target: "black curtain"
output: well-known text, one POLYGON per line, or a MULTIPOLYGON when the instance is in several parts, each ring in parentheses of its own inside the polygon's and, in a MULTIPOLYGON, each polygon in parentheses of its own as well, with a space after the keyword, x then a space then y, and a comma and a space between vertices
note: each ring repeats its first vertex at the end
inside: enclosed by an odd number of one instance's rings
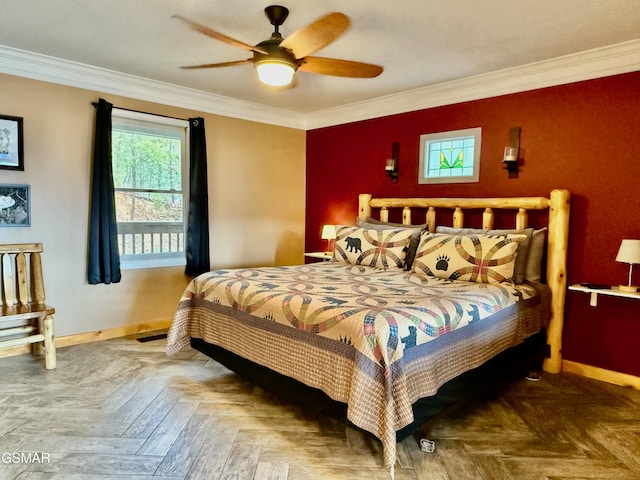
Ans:
POLYGON ((190 182, 186 250, 186 265, 185 274, 195 276, 210 270, 209 233, 208 198, 207 167, 206 145, 204 119, 200 118, 189 118, 190 161, 189 184, 190 182))
POLYGON ((117 231, 112 164, 112 145, 111 141, 112 123, 111 116, 113 105, 100 98, 96 108, 96 117, 93 160, 93 171, 91 195, 88 258, 88 284, 111 283, 118 283, 121 279, 120 262, 117 241, 117 231))

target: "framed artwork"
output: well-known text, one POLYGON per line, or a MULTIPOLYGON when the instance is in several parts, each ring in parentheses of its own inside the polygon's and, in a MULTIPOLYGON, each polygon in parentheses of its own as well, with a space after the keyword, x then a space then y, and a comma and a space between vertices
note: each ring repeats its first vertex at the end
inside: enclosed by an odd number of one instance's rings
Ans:
POLYGON ((0 115, 0 169, 17 170, 24 170, 23 137, 23 118, 3 115, 0 115))
POLYGON ((31 222, 30 211, 30 185, 23 185, 0 184, 0 227, 30 227, 31 222))

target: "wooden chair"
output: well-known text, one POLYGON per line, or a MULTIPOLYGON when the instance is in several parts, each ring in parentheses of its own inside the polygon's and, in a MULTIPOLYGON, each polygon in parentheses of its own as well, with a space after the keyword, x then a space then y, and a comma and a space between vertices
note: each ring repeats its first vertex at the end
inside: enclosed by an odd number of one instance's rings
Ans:
POLYGON ((56 365, 56 354, 54 340, 53 315, 56 309, 45 304, 45 295, 41 261, 42 243, 32 244, 10 244, 0 245, 0 265, 1 269, 0 284, 0 350, 23 345, 32 344, 34 353, 41 353, 44 346, 45 364, 46 369, 54 369, 56 365))

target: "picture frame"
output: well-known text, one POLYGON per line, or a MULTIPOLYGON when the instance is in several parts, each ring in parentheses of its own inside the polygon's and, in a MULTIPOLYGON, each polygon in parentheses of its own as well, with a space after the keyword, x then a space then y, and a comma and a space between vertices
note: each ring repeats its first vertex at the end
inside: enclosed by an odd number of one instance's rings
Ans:
POLYGON ((23 128, 23 118, 19 117, 4 115, 0 115, 0 169, 11 170, 15 170, 24 171, 24 166, 23 128))
POLYGON ((0 227, 31 227, 31 206, 30 185, 6 184, 0 184, 0 227))
POLYGON ((479 178, 481 155, 482 127, 475 127, 458 130, 425 134, 420 136, 418 184, 441 184, 464 183, 479 183, 479 178))

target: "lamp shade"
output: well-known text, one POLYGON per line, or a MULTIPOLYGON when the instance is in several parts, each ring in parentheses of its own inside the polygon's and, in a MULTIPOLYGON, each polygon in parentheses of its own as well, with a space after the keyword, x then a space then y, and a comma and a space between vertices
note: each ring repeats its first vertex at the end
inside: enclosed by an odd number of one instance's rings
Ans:
POLYGON ((321 234, 321 239, 326 240, 334 240, 336 237, 336 229, 335 225, 329 225, 327 224, 323 226, 321 234))
POLYGON ((616 259, 617 262, 632 264, 640 264, 640 240, 634 239, 623 239, 620 246, 616 259))
POLYGON ((294 67, 290 62, 286 61, 269 60, 267 61, 258 62, 255 67, 257 71, 259 79, 261 82, 271 86, 284 86, 288 85, 292 82, 295 71, 294 67))

